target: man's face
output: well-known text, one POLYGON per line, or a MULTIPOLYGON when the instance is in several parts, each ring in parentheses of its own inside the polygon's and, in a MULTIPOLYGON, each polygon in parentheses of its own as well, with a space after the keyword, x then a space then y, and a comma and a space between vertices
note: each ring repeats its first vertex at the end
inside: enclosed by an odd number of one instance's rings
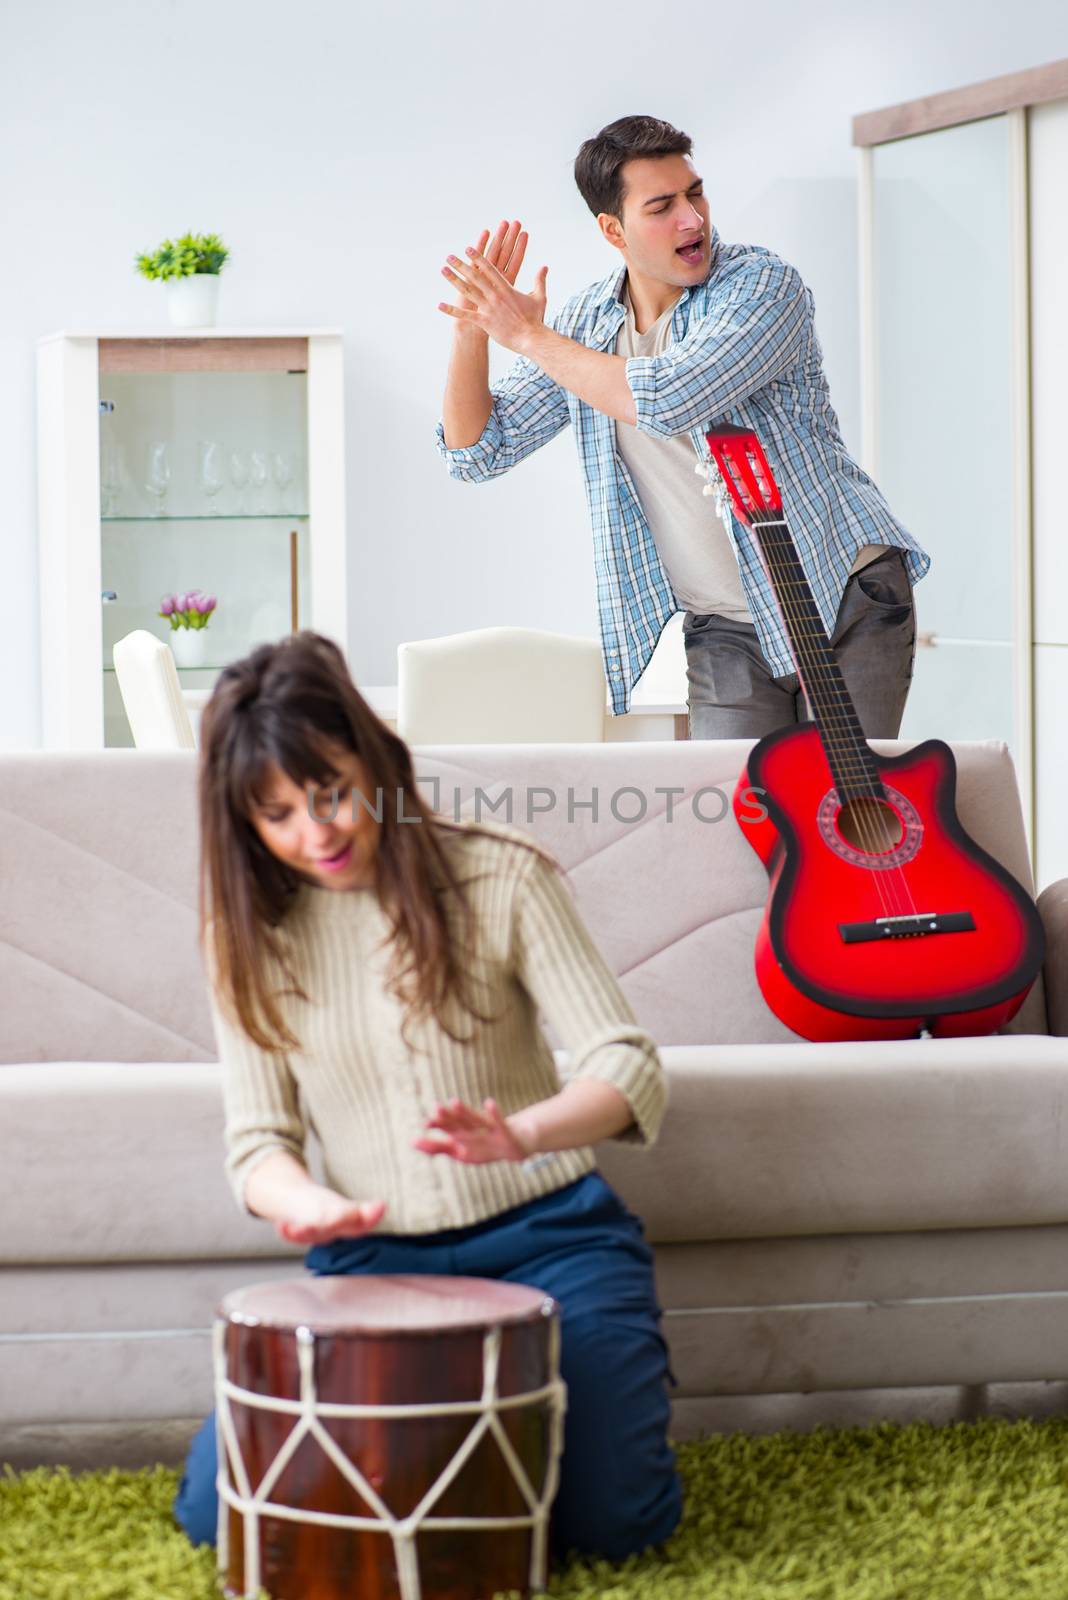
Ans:
POLYGON ((622 252, 630 268, 656 281, 684 288, 703 282, 710 267, 710 217, 702 181, 689 157, 680 153, 667 156, 629 160, 623 167, 623 221, 604 212, 597 218, 605 237, 622 252))

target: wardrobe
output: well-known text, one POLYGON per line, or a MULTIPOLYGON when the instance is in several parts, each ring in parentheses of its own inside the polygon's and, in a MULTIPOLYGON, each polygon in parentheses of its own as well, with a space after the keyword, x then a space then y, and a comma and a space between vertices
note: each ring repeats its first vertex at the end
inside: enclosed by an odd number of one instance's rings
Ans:
POLYGON ((914 680, 901 737, 1006 741, 1015 759, 1038 887, 1068 873, 1068 543, 1061 473, 1068 456, 1068 298, 1064 290, 1068 239, 1068 59, 855 117, 852 138, 859 151, 863 464, 932 557, 932 569, 916 590, 918 637, 914 680))

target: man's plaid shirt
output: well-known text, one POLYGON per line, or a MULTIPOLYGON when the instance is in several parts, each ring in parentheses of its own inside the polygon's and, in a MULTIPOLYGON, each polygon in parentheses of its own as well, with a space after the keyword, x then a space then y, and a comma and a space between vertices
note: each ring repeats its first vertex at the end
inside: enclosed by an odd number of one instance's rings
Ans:
MULTIPOLYGON (((931 559, 893 516, 875 484, 847 453, 830 399, 814 324, 812 296, 795 269, 763 247, 722 243, 711 229, 711 271, 703 283, 684 290, 673 312, 671 345, 660 355, 625 361, 640 430, 661 437, 689 433, 698 459, 708 456, 703 432, 715 422, 748 427, 758 435, 780 488, 789 527, 829 635, 856 552, 866 543, 900 546, 914 583, 927 572, 931 559)), ((439 420, 437 444, 452 477, 475 483, 498 477, 572 423, 583 469, 594 537, 596 580, 605 669, 615 715, 623 713, 668 619, 679 609, 630 477, 616 449, 615 421, 562 388, 527 357, 519 357, 503 380, 492 386, 493 409, 479 441, 468 447, 449 450, 439 420)), ((621 301, 626 267, 569 300, 551 323, 555 330, 591 348, 612 353, 626 311, 621 301)), ((742 524, 731 526, 744 591, 764 655, 776 676, 794 671, 785 633, 755 548, 742 524)))

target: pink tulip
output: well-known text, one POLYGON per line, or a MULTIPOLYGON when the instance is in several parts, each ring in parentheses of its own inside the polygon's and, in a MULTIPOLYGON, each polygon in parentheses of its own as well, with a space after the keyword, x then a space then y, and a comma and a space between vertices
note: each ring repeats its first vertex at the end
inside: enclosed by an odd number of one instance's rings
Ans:
POLYGON ((160 615, 165 616, 169 616, 178 608, 176 597, 172 595, 167 595, 162 598, 160 605, 160 615))

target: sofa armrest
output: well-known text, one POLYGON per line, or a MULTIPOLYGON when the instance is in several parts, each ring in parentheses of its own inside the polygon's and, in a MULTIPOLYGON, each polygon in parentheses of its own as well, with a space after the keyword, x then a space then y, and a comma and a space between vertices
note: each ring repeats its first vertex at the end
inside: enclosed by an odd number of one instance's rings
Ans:
POLYGON ((1068 878, 1063 878, 1047 886, 1038 897, 1037 904, 1043 923, 1046 939, 1046 951, 1043 972, 1049 1034, 1068 1037, 1068 878))

